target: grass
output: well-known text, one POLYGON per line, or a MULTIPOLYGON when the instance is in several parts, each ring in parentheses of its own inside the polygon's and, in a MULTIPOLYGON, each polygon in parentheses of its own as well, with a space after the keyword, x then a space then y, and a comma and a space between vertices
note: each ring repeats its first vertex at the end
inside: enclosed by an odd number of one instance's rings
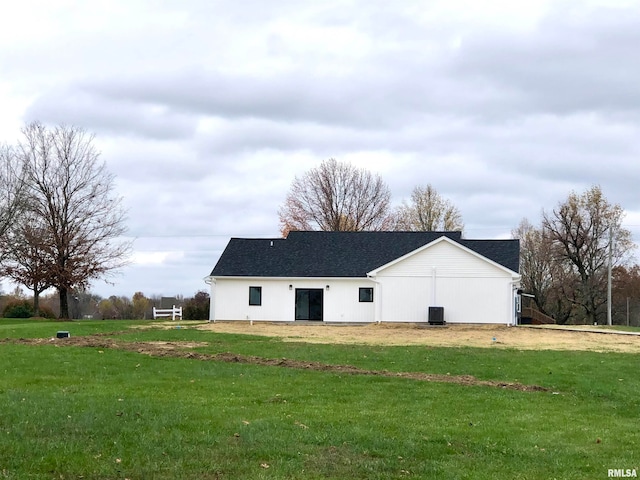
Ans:
POLYGON ((119 341, 206 341, 208 345, 197 350, 210 353, 224 352, 352 365, 367 369, 474 375, 478 378, 535 384, 550 388, 549 392, 521 392, 496 388, 424 382, 409 380, 175 358, 155 358, 133 352, 92 348, 0 344, 0 479, 58 479, 62 478, 121 479, 374 479, 427 478, 450 479, 564 479, 607 478, 608 468, 639 468, 640 434, 636 426, 640 411, 640 360, 633 354, 453 348, 351 346, 287 343, 270 338, 190 330, 127 330, 134 322, 88 321, 68 323, 0 320, 0 338, 52 337, 57 330, 68 330, 75 336, 97 333, 116 336, 119 341))
POLYGON ((87 321, 83 320, 69 321, 58 321, 39 319, 4 319, 0 318, 0 338, 41 338, 54 337, 57 331, 71 331, 75 336, 79 336, 95 334, 102 334, 110 332, 117 332, 128 329, 131 325, 139 325, 144 322, 138 321, 122 321, 118 320, 102 321, 87 321))
POLYGON ((621 331, 638 332, 640 332, 640 327, 634 326, 612 325, 614 326, 606 326, 605 328, 621 331))
POLYGON ((533 326, 529 326, 529 328, 546 328, 561 329, 584 329, 588 330, 592 329, 603 330, 610 330, 626 332, 632 332, 636 333, 640 332, 640 327, 636 326, 618 325, 604 325, 600 324, 596 325, 586 324, 565 324, 563 325, 553 325, 533 326))

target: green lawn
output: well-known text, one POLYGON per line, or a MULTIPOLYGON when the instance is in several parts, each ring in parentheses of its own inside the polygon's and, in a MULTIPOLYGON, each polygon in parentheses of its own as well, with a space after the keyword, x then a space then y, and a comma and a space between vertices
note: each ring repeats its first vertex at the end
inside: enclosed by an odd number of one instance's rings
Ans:
POLYGON ((609 469, 640 469, 640 430, 640 360, 632 354, 455 348, 340 346, 288 343, 271 338, 203 332, 187 328, 168 330, 130 330, 129 326, 142 322, 88 321, 66 323, 0 320, 0 338, 51 338, 59 330, 69 330, 73 336, 110 333, 120 341, 203 341, 209 344, 196 350, 203 353, 229 352, 271 358, 284 358, 356 366, 362 369, 473 375, 480 379, 541 385, 547 392, 522 392, 492 387, 468 386, 393 378, 167 357, 157 358, 125 350, 55 346, 56 342, 37 346, 0 342, 0 479, 405 479, 605 479, 609 469))

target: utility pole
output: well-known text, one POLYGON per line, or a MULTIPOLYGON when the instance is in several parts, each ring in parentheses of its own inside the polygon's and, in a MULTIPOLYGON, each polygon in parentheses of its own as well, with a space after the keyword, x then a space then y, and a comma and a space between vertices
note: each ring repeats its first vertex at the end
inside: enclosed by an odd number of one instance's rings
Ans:
POLYGON ((609 239, 608 266, 608 278, 607 301, 607 325, 612 326, 612 272, 613 250, 613 226, 614 225, 610 226, 609 239))
POLYGON ((629 326, 630 325, 629 320, 630 313, 629 302, 630 298, 628 297, 625 299, 627 300, 626 304, 627 308, 627 326, 629 326))

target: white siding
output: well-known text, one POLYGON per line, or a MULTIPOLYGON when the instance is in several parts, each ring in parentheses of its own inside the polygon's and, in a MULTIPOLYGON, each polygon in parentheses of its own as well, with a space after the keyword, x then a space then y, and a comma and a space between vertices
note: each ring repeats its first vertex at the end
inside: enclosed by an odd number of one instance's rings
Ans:
POLYGON ((375 291, 374 294, 374 302, 359 302, 359 288, 374 288, 375 284, 369 280, 363 279, 350 280, 342 279, 333 279, 324 283, 330 285, 330 289, 324 293, 324 321, 331 322, 373 322, 375 319, 375 291))
POLYGON ((501 268, 480 257, 446 241, 441 241, 390 266, 380 270, 379 275, 407 277, 431 275, 432 270, 435 266, 439 276, 468 277, 504 277, 506 272, 501 268))
POLYGON ((380 321, 414 322, 421 322, 427 320, 427 307, 434 304, 430 300, 432 289, 432 282, 430 277, 378 277, 377 280, 381 283, 379 299, 381 302, 381 310, 380 321))
POLYGON ((375 279, 380 282, 381 300, 379 319, 383 321, 414 322, 426 322, 428 318, 428 306, 440 306, 444 308, 444 320, 449 323, 511 323, 513 318, 512 307, 512 275, 507 271, 455 245, 443 241, 378 271, 375 279))
POLYGON ((511 312, 512 298, 511 278, 438 278, 436 301, 438 305, 444 307, 444 313, 445 321, 452 323, 511 323, 513 316, 511 312))
POLYGON ((212 305, 214 310, 211 314, 212 320, 251 320, 274 321, 295 321, 295 289, 323 288, 323 322, 374 322, 375 298, 373 303, 359 303, 359 287, 374 287, 374 283, 366 279, 280 279, 266 278, 244 279, 217 278, 212 291, 212 305), (262 306, 249 306, 249 286, 262 286, 262 306))
POLYGON ((215 290, 215 313, 214 320, 257 320, 268 319, 279 320, 285 313, 283 309, 286 295, 282 287, 275 282, 262 279, 249 280, 223 279, 217 279, 215 290), (249 305, 249 286, 257 286, 262 287, 262 306, 249 305))

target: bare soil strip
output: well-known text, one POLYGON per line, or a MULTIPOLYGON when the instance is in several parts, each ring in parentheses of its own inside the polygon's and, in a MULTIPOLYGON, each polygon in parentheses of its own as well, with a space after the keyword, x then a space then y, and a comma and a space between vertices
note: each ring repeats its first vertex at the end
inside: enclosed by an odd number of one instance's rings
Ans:
MULTIPOLYGON (((570 330, 566 327, 546 328, 535 328, 522 326, 514 327, 499 325, 453 325, 428 327, 422 324, 392 323, 356 325, 335 325, 319 323, 317 325, 284 323, 231 321, 200 324, 193 327, 214 332, 259 335, 281 338, 283 341, 334 344, 353 344, 399 346, 465 347, 500 348, 523 350, 566 350, 608 352, 640 353, 640 335, 618 334, 611 331, 604 334, 587 326, 576 326, 578 330, 570 330)), ((176 322, 165 322, 166 328, 175 328, 176 322)))
POLYGON ((206 342, 121 342, 102 336, 86 336, 80 337, 41 339, 3 339, 0 343, 4 343, 28 345, 45 345, 85 347, 126 350, 157 357, 166 357, 183 358, 207 361, 215 361, 308 370, 328 372, 351 375, 361 375, 400 378, 431 382, 451 383, 460 385, 493 387, 528 392, 549 391, 545 388, 537 385, 527 385, 515 382, 503 382, 487 380, 480 380, 470 375, 452 375, 432 374, 416 372, 393 372, 385 370, 368 370, 349 365, 331 365, 318 362, 302 361, 283 358, 279 359, 272 359, 254 356, 240 355, 228 352, 215 354, 207 354, 189 351, 189 349, 207 345, 206 342))

